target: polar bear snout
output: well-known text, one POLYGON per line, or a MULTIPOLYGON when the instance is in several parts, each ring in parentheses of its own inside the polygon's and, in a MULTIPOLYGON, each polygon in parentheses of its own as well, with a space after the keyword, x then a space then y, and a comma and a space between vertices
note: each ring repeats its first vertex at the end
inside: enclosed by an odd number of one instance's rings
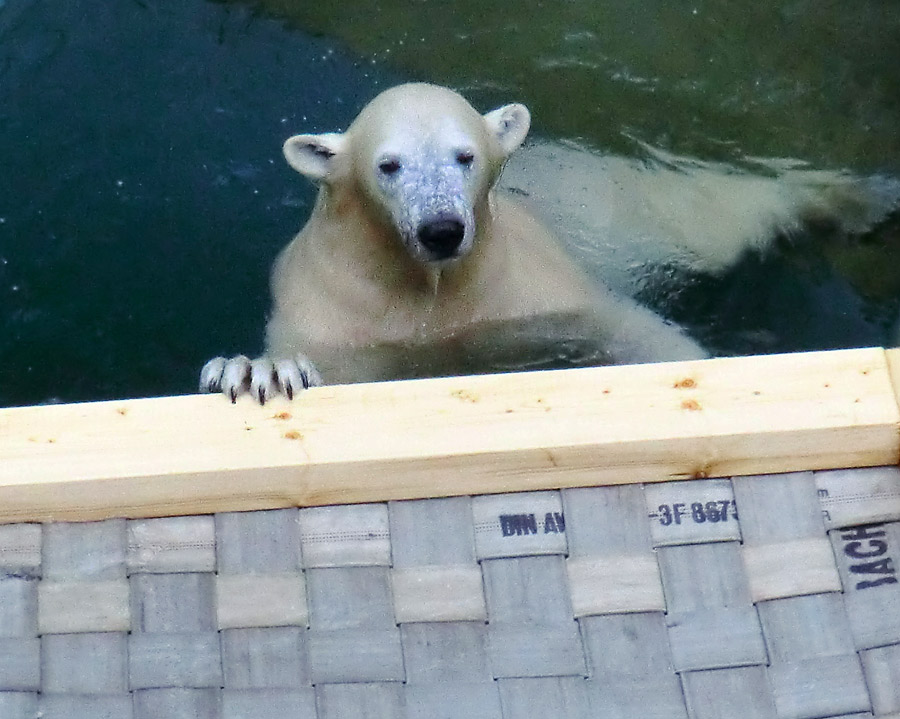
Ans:
POLYGON ((427 250, 434 261, 449 259, 458 255, 460 247, 465 237, 465 223, 461 218, 447 215, 426 219, 418 226, 416 236, 423 247, 427 250))

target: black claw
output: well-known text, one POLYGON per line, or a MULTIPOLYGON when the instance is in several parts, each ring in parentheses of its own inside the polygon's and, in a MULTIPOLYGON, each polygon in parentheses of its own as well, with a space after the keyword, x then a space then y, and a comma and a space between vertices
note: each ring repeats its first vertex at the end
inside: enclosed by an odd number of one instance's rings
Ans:
POLYGON ((266 394, 264 386, 260 386, 258 392, 258 400, 260 405, 265 405, 266 399, 266 394))
POLYGON ((230 395, 231 403, 234 404, 236 403, 237 393, 236 389, 232 388, 229 393, 230 395))
POLYGON ((301 370, 300 374, 304 389, 309 389, 310 386, 307 372, 301 370))
POLYGON ((293 387, 290 381, 287 381, 283 386, 283 390, 286 396, 289 400, 293 400, 293 387))

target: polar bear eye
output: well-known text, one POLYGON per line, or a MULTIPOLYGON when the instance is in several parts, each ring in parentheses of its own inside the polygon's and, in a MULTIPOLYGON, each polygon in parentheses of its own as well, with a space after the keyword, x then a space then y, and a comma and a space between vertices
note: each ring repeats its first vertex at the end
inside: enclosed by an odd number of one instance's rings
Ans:
POLYGON ((378 163, 378 168, 381 173, 387 175, 392 175, 398 172, 401 168, 401 162, 396 158, 385 158, 378 163))
POLYGON ((462 166, 467 167, 473 163, 474 159, 474 152, 467 150, 462 150, 457 153, 456 158, 457 163, 462 166))

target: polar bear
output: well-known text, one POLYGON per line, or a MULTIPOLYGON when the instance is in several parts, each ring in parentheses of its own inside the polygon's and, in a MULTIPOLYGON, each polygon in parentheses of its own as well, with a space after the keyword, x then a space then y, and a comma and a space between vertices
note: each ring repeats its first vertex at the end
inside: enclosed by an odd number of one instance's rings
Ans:
POLYGON ((505 169, 499 186, 516 192, 536 216, 554 228, 583 268, 619 293, 633 295, 638 287, 659 277, 661 270, 674 270, 677 276, 724 275, 749 254, 765 255, 773 250, 777 239, 799 237, 809 228, 827 228, 846 237, 863 236, 900 208, 900 180, 882 175, 863 177, 842 170, 815 170, 796 160, 753 158, 743 167, 680 156, 638 142, 635 158, 601 154, 575 144, 541 139, 530 143, 512 158, 505 169))
POLYGON ((527 355, 537 343, 546 355, 548 342, 564 365, 566 352, 575 347, 573 363, 622 363, 705 357, 706 352, 680 329, 633 301, 584 276, 548 230, 508 194, 495 190, 502 168, 529 132, 530 116, 526 106, 511 103, 481 116, 460 94, 431 84, 411 83, 388 89, 370 102, 344 133, 291 136, 283 146, 289 165, 321 186, 308 223, 278 257, 272 273, 273 308, 267 327, 265 356, 252 361, 244 356, 210 359, 201 372, 201 391, 222 391, 233 400, 246 391, 262 403, 279 392, 291 398, 298 390, 327 381, 333 383, 371 381, 469 370, 472 352, 486 356, 475 364, 481 370, 502 369, 505 364, 528 365, 527 355))

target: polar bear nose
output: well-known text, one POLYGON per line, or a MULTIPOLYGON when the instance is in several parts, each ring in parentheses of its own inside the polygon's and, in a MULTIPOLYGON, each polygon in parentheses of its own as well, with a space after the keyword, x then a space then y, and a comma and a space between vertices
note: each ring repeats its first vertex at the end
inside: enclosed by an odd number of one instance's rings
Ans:
POLYGON ((418 227, 417 236, 422 245, 438 260, 452 257, 463 240, 465 232, 465 225, 457 218, 439 218, 422 222, 418 227))

